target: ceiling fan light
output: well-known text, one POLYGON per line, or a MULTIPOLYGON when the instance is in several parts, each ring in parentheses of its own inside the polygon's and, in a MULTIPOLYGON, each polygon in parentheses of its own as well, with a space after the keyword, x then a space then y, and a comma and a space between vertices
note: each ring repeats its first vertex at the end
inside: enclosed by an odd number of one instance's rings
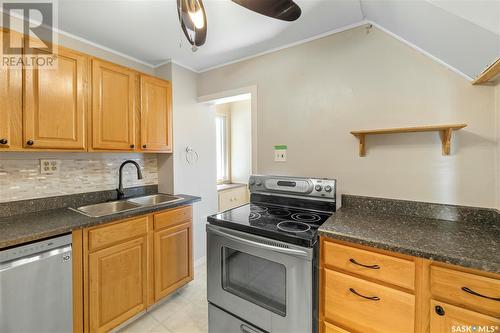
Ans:
POLYGON ((204 44, 206 40, 207 30, 207 25, 206 14, 202 0, 177 0, 177 7, 180 24, 186 38, 193 48, 193 52, 200 46, 204 44))
POLYGON ((197 8, 199 9, 195 11, 188 11, 188 13, 189 17, 196 29, 201 29, 205 26, 204 15, 203 10, 202 12, 201 8, 197 8))

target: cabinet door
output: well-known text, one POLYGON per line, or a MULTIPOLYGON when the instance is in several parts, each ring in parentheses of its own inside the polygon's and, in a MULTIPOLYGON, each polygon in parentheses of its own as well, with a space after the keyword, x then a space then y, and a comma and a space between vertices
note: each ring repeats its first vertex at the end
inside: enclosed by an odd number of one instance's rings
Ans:
POLYGON ((89 298, 90 332, 106 332, 142 311, 146 308, 147 296, 147 235, 96 252, 89 255, 89 298))
MULTIPOLYGON (((85 87, 87 79, 87 67, 88 57, 61 47, 58 49, 57 64, 54 68, 38 68, 28 69, 24 71, 25 90, 24 97, 25 102, 23 110, 24 136, 24 143, 26 148, 84 150, 86 146, 85 141, 85 118, 86 98, 85 87)), ((43 50, 34 50, 39 54, 44 54, 43 50)))
POLYGON ((171 96, 172 88, 170 82, 147 76, 141 75, 141 150, 172 152, 172 100, 171 96))
MULTIPOLYGON (((17 67, 0 65, 0 151, 10 149, 20 149, 22 146, 22 67, 17 67)), ((7 37, 12 46, 22 47, 22 36, 16 33, 0 30, 1 35, 0 46, 0 53, 3 58, 3 42, 7 43, 7 37)), ((13 57, 14 60, 19 59, 21 55, 18 57, 13 57)))
POLYGON ((500 324, 500 319, 489 316, 444 303, 431 300, 431 310, 430 333, 465 332, 496 332, 500 324))
POLYGON ((94 59, 92 61, 92 148, 106 150, 130 150, 134 148, 135 136, 135 126, 136 72, 120 66, 94 59))
POLYGON ((155 301, 157 301, 193 279, 192 242, 192 221, 180 225, 155 232, 154 241, 154 248, 155 294, 155 301))

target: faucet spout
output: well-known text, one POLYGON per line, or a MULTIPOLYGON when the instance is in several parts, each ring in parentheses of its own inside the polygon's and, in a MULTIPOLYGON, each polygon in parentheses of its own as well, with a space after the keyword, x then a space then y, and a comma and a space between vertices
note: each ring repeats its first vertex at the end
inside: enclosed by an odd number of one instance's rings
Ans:
POLYGON ((131 164, 135 166, 137 170, 137 177, 139 180, 144 178, 140 167, 138 163, 132 160, 125 160, 121 165, 119 169, 119 185, 117 190, 117 199, 119 200, 124 199, 125 195, 123 187, 123 167, 128 164, 131 164))

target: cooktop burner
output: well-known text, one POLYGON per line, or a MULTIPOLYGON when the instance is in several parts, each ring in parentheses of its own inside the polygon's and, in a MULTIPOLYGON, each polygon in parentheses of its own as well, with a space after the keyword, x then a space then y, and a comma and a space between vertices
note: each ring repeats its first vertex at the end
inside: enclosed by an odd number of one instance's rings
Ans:
POLYGON ((208 221, 212 224, 243 231, 300 245, 311 246, 315 242, 317 230, 332 214, 291 207, 277 205, 257 203, 251 203, 208 217, 208 221))
POLYGON ((304 232, 308 231, 311 227, 305 223, 292 221, 284 221, 277 224, 277 228, 284 231, 289 232, 304 232))

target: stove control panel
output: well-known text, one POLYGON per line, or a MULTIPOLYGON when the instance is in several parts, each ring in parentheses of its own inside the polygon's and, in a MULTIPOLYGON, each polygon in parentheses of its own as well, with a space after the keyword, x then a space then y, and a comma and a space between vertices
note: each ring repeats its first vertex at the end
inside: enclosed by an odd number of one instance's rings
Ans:
POLYGON ((249 181, 249 188, 251 193, 269 193, 293 196, 310 197, 329 199, 335 200, 336 192, 336 179, 316 178, 303 178, 297 177, 275 176, 251 175, 249 181))

